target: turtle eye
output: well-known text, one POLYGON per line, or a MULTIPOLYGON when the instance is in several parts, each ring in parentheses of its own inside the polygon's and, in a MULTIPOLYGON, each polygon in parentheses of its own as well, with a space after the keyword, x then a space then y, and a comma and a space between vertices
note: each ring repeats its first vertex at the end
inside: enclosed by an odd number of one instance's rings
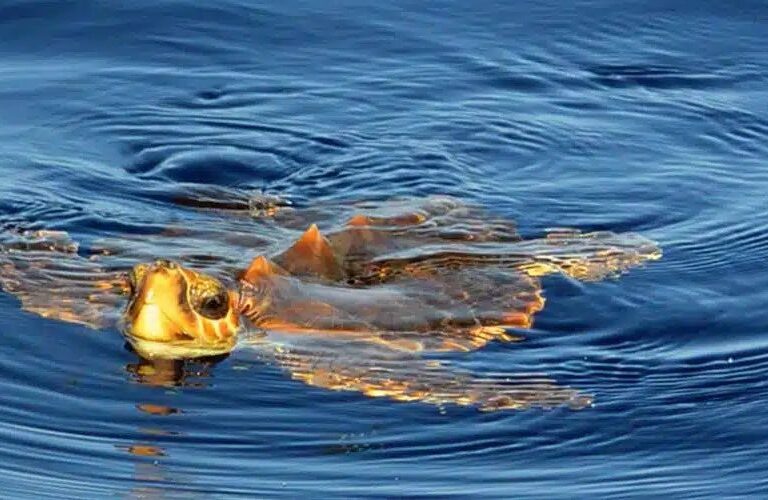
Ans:
POLYGON ((207 296, 202 298, 197 309, 200 314, 210 319, 220 319, 226 316, 229 308, 228 299, 228 295, 225 290, 216 294, 207 296))

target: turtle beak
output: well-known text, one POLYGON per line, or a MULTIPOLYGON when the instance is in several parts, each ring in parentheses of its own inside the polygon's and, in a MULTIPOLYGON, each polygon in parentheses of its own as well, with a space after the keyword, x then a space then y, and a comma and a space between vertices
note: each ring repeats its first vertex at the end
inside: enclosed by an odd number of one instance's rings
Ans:
POLYGON ((174 337, 180 328, 176 324, 176 301, 186 288, 186 284, 178 270, 178 264, 163 259, 150 264, 139 264, 134 267, 129 276, 129 282, 131 289, 131 297, 124 314, 128 324, 133 327, 155 338, 167 338, 174 337))

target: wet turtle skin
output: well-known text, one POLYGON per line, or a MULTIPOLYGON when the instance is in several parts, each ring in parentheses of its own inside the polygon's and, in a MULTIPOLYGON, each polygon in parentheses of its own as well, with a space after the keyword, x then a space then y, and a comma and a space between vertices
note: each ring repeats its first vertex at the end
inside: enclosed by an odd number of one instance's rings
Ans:
POLYGON ((577 409, 588 405, 592 398, 537 375, 482 379, 425 357, 431 353, 475 350, 493 341, 506 342, 521 339, 519 332, 533 324, 533 316, 545 306, 539 277, 556 272, 584 282, 617 276, 630 268, 661 257, 659 246, 636 234, 555 230, 540 238, 523 240, 510 221, 492 218, 480 210, 447 197, 361 206, 360 211, 324 234, 310 220, 314 212, 289 211, 287 226, 307 222, 309 227, 281 252, 257 256, 243 269, 214 276, 169 259, 137 264, 124 270, 131 257, 99 249, 86 256, 64 232, 9 230, 3 236, 0 258, 0 286, 18 297, 26 310, 51 318, 101 328, 117 322, 134 350, 146 360, 174 360, 226 354, 237 346, 247 346, 265 360, 283 366, 296 380, 327 389, 355 391, 398 400, 472 405, 484 410, 566 405, 577 409))

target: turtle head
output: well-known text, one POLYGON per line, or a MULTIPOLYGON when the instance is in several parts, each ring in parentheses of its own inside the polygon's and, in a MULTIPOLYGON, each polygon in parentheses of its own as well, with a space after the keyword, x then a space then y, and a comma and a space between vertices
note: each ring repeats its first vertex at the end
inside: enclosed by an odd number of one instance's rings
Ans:
POLYGON ((215 278, 183 267, 173 261, 159 260, 150 264, 137 264, 129 274, 130 299, 124 314, 124 332, 128 340, 137 353, 146 358, 162 358, 169 359, 192 358, 228 353, 234 346, 239 326, 239 314, 236 307, 237 295, 226 288, 215 278))

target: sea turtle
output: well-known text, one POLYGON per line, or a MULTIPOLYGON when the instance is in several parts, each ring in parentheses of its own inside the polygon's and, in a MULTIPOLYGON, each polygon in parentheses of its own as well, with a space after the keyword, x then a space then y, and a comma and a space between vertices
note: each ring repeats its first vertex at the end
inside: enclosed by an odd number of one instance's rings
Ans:
MULTIPOLYGON (((560 272, 576 280, 590 281, 620 274, 628 268, 661 257, 658 245, 636 234, 553 230, 539 238, 523 240, 511 221, 490 218, 484 211, 450 198, 436 197, 417 201, 411 200, 319 210, 283 209, 272 204, 258 213, 286 234, 297 227, 308 227, 295 242, 269 255, 258 255, 239 271, 215 258, 161 259, 141 264, 142 251, 112 251, 95 246, 82 250, 63 231, 9 229, 3 235, 0 257, 0 286, 20 299, 23 308, 46 317, 101 328, 116 320, 133 349, 146 360, 168 360, 227 354, 238 345, 251 347, 263 357, 285 367, 295 379, 324 388, 360 391, 370 396, 476 406, 483 410, 564 404, 581 408, 590 398, 539 375, 481 378, 455 370, 433 353, 475 350, 493 341, 509 341, 520 338, 514 333, 531 326, 533 315, 545 305, 539 276, 560 272), (347 222, 330 222, 341 213, 347 222), (330 226, 324 235, 316 223, 330 226)), ((204 209, 239 209, 239 204, 181 200, 204 209)), ((190 238, 191 228, 165 232, 176 239, 190 238)), ((155 243, 151 250, 158 250, 164 243, 155 243)))

